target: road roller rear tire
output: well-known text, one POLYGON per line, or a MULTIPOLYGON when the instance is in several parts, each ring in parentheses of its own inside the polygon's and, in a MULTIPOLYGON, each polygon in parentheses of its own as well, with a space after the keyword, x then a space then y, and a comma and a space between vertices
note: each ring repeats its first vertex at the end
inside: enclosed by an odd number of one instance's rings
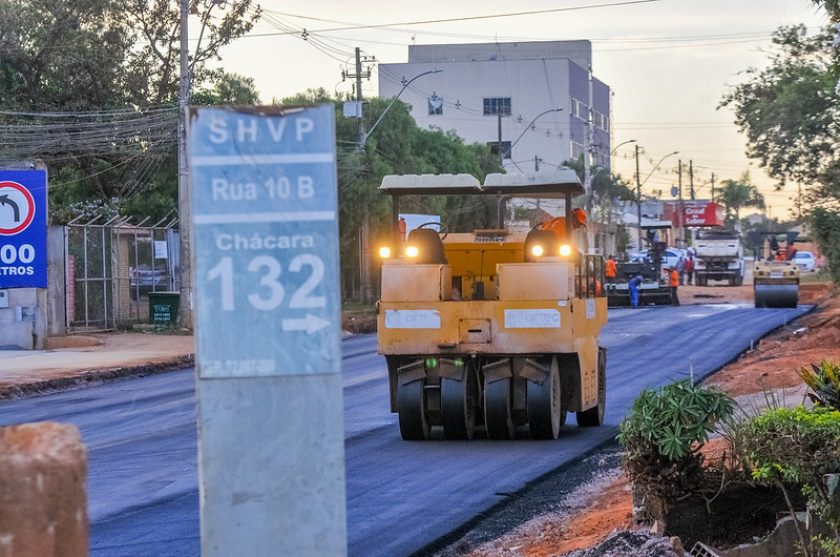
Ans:
POLYGON ((455 440, 472 439, 474 435, 479 395, 477 377, 472 364, 468 361, 464 364, 463 377, 461 381, 446 377, 441 379, 441 415, 445 438, 455 440))
POLYGON ((424 381, 423 379, 399 386, 398 395, 398 409, 400 433, 404 440, 424 440, 429 437, 431 428, 428 420, 424 390, 424 381))
POLYGON ((580 427, 594 427, 604 424, 606 396, 606 349, 599 347, 598 358, 598 402, 597 406, 585 411, 577 413, 577 422, 580 427))
POLYGON ((488 437, 492 439, 514 439, 515 431, 511 403, 511 378, 504 378, 485 385, 484 392, 484 411, 486 428, 488 437))
POLYGON ((527 409, 529 429, 529 437, 533 439, 557 439, 564 420, 566 411, 563 407, 560 372, 557 358, 552 357, 544 362, 551 370, 541 385, 529 380, 527 384, 527 409))

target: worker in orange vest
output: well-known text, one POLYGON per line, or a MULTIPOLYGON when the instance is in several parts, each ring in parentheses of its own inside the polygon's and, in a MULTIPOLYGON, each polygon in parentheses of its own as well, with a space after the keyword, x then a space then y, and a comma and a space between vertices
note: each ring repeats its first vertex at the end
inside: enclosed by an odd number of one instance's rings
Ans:
POLYGON ((610 255, 605 263, 605 275, 607 283, 614 283, 617 275, 617 265, 613 255, 610 255))
POLYGON ((671 299, 672 305, 678 306, 680 305, 677 291, 679 286, 680 280, 680 275, 676 267, 671 267, 669 271, 669 281, 671 292, 671 299))

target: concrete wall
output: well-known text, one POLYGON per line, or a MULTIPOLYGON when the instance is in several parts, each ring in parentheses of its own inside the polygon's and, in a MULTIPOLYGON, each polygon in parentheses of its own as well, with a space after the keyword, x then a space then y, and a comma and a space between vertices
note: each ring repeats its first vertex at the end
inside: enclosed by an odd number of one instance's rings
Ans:
POLYGON ((0 308, 0 349, 42 349, 47 335, 47 316, 46 312, 47 298, 47 290, 31 288, 15 288, 6 290, 8 294, 9 308, 0 308))

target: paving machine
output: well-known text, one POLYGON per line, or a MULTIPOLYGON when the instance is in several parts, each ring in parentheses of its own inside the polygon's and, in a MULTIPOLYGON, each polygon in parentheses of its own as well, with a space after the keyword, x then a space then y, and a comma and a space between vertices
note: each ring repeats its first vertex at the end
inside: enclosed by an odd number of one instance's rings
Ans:
POLYGON ((639 287, 639 305, 672 305, 672 297, 668 279, 663 274, 662 269, 663 257, 668 243, 661 241, 659 234, 671 228, 671 223, 658 225, 643 226, 648 250, 646 256, 635 261, 621 262, 617 264, 615 280, 607 283, 606 288, 609 307, 630 306, 628 281, 636 276, 642 276, 642 282, 639 287))
POLYGON ((557 439, 568 412, 575 412, 578 426, 597 426, 603 422, 606 392, 606 350, 598 345, 599 334, 607 319, 607 306, 603 291, 603 257, 581 253, 585 232, 574 228, 582 219, 571 209, 573 197, 585 193, 573 169, 533 174, 489 174, 482 185, 471 175, 393 175, 384 177, 379 190, 392 196, 396 238, 400 198, 407 195, 487 195, 523 198, 557 198, 565 200, 565 217, 538 225, 525 235, 501 228, 458 233, 433 223, 411 230, 402 248, 397 241, 381 250, 381 296, 378 305, 378 351, 387 358, 391 411, 398 414, 401 436, 407 440, 426 440, 440 430, 447 439, 469 439, 481 434, 494 439, 513 439, 519 432, 538 439, 557 439))

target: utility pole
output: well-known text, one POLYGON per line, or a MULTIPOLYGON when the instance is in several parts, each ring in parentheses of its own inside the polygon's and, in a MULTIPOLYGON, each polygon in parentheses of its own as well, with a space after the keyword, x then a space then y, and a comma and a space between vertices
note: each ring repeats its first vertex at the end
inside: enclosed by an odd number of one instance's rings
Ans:
POLYGON ((689 160, 689 174, 690 194, 690 198, 693 202, 695 199, 694 175, 693 172, 693 160, 689 160))
POLYGON ((714 172, 712 172, 711 177, 711 200, 714 204, 715 200, 715 176, 714 172))
MULTIPOLYGON (((497 105, 497 146, 499 157, 500 165, 504 170, 504 160, 505 150, 502 145, 502 117, 501 108, 497 105)), ((497 228, 501 230, 504 226, 504 203, 502 195, 500 193, 497 197, 497 228)))
MULTIPOLYGON (((682 171, 682 162, 680 158, 678 162, 678 235, 681 245, 683 239, 684 208, 683 207, 683 194, 682 171)), ((682 247, 679 244, 677 247, 682 247)))
POLYGON ((186 127, 190 85, 188 28, 189 0, 180 0, 180 78, 178 136, 178 203, 180 254, 179 259, 180 288, 179 286, 180 301, 179 318, 181 328, 193 329, 192 248, 191 219, 191 205, 186 146, 186 127))
MULTIPOLYGON (((359 47, 355 47, 355 72, 354 76, 356 80, 355 88, 356 90, 356 100, 360 102, 363 101, 362 86, 362 70, 361 51, 359 47)), ((359 140, 360 144, 364 145, 365 141, 364 117, 359 117, 359 140)))
MULTIPOLYGON (((361 259, 360 263, 361 277, 361 293, 362 303, 366 304, 373 301, 373 295, 371 282, 369 234, 370 222, 368 207, 365 205, 363 216, 360 241, 361 245, 360 253, 361 259)), ((355 71, 354 75, 356 82, 355 86, 356 90, 356 100, 361 104, 363 100, 362 87, 362 60, 360 47, 355 47, 355 71)), ((359 144, 364 146, 365 142, 365 135, 364 116, 359 117, 359 144)))
POLYGON ((635 148, 636 180, 637 212, 638 240, 638 249, 641 253, 642 247, 642 230, 641 226, 642 218, 642 208, 640 172, 639 161, 640 147, 636 143, 635 148))
MULTIPOLYGON (((585 198, 585 208, 588 218, 592 213, 592 207, 593 201, 591 177, 592 135, 593 113, 593 94, 592 67, 590 63, 588 70, 588 86, 587 119, 585 124, 584 147, 584 176, 585 198)), ((594 239, 592 227, 594 224, 594 218, 592 224, 587 226, 587 250, 591 250, 594 246, 594 239)))
POLYGON ((534 168, 535 172, 539 172, 539 160, 538 155, 535 154, 534 157, 534 168))

